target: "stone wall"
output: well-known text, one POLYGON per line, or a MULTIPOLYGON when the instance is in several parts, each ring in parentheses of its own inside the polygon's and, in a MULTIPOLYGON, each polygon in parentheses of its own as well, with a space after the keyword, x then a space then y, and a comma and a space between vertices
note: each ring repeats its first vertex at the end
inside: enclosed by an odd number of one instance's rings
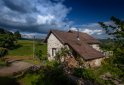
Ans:
POLYGON ((99 67, 100 66, 102 61, 104 58, 98 58, 100 59, 96 59, 90 60, 85 62, 85 66, 88 67, 99 67))
POLYGON ((54 57, 56 56, 52 56, 52 48, 56 48, 56 52, 62 48, 63 47, 65 46, 51 33, 47 41, 48 46, 47 49, 48 56, 48 60, 54 60, 54 57))

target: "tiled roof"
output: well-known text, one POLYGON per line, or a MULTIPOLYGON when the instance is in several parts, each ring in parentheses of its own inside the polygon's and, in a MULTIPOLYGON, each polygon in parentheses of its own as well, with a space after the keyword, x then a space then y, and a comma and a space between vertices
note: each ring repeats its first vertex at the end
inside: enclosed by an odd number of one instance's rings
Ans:
POLYGON ((76 52, 86 60, 89 60, 103 57, 102 53, 96 50, 89 45, 90 44, 99 44, 100 42, 91 36, 85 33, 74 31, 68 31, 68 32, 56 30, 51 30, 47 38, 46 39, 48 38, 51 33, 52 33, 60 40, 62 44, 67 44, 76 52), (78 34, 79 36, 79 41, 77 38, 78 34))

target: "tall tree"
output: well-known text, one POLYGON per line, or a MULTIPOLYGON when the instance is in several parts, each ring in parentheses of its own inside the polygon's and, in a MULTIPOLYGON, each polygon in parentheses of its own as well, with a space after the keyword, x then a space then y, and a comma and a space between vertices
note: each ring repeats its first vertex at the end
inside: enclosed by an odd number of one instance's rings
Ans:
POLYGON ((15 44, 14 43, 16 39, 15 38, 13 34, 13 33, 3 29, 0 29, 0 47, 7 48, 12 48, 15 44))
POLYGON ((124 21, 119 19, 120 18, 117 18, 113 16, 109 19, 112 21, 112 24, 106 24, 103 22, 99 22, 99 23, 105 30, 108 35, 110 35, 110 36, 114 43, 114 46, 112 47, 113 49, 113 55, 114 53, 113 59, 113 63, 124 65, 124 21))
POLYGON ((5 33, 4 29, 0 28, 0 34, 4 34, 5 33))
POLYGON ((20 39, 21 37, 21 35, 19 31, 15 31, 17 32, 14 32, 14 37, 15 35, 16 39, 20 39))

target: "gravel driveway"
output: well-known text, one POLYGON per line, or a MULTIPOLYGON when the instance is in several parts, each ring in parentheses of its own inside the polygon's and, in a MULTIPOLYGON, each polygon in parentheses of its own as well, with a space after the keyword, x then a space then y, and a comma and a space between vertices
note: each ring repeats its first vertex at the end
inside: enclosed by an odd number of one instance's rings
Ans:
POLYGON ((9 76, 15 74, 13 73, 17 73, 25 70, 31 67, 32 66, 34 65, 32 64, 27 62, 19 61, 15 61, 17 62, 13 62, 9 67, 6 67, 0 68, 0 76, 9 76))

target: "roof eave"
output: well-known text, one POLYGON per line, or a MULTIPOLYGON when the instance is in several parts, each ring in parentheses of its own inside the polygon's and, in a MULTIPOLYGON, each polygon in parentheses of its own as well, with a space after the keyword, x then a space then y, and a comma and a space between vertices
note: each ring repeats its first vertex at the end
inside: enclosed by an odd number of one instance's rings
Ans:
POLYGON ((95 58, 85 59, 85 61, 88 61, 96 59, 104 58, 106 56, 102 56, 100 57, 95 58))
POLYGON ((47 43, 47 39, 48 39, 51 33, 53 33, 53 34, 62 44, 66 44, 65 43, 60 37, 59 39, 59 35, 58 37, 55 32, 51 30, 50 30, 47 37, 45 38, 44 42, 47 43))

